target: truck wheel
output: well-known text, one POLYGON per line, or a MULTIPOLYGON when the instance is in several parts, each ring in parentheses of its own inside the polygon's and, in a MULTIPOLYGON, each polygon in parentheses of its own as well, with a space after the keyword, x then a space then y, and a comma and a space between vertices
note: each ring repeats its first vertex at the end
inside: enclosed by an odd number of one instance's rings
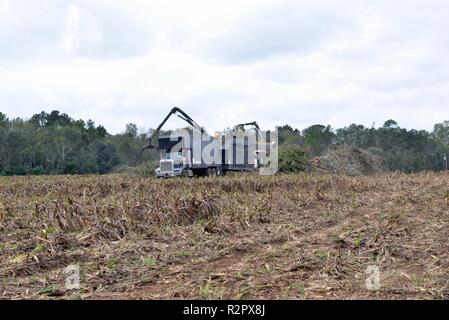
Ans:
POLYGON ((222 176, 222 172, 221 168, 217 168, 217 176, 222 176))
POLYGON ((207 176, 212 177, 216 177, 217 175, 217 173, 216 168, 208 168, 207 171, 207 176))

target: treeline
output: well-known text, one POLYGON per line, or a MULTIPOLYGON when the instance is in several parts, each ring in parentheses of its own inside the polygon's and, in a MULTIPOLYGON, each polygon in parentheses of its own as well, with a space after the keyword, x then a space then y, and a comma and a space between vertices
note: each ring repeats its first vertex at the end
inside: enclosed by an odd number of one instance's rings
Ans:
POLYGON ((408 130, 400 127, 395 120, 387 120, 381 128, 368 127, 354 124, 344 128, 333 130, 330 126, 314 125, 302 131, 293 128, 287 125, 278 128, 280 146, 280 161, 285 167, 286 171, 293 171, 304 168, 308 159, 320 156, 331 146, 350 145, 367 151, 382 158, 387 169, 392 171, 413 172, 428 170, 445 170, 444 155, 449 153, 449 121, 436 124, 432 132, 421 130, 408 130))
POLYGON ((137 126, 128 123, 125 133, 112 135, 101 125, 96 126, 92 119, 86 122, 82 120, 75 120, 66 114, 54 110, 50 113, 43 112, 33 115, 28 121, 18 118, 9 120, 6 115, 0 112, 0 175, 57 174, 90 174, 94 173, 105 174, 120 166, 134 167, 146 161, 155 160, 156 154, 148 152, 142 155, 141 150, 146 141, 147 134, 138 132, 137 126))
MULTIPOLYGON (((151 168, 159 157, 158 152, 153 150, 142 154, 141 149, 146 143, 149 132, 139 131, 135 124, 127 124, 124 133, 112 135, 101 125, 97 125, 92 121, 74 120, 68 115, 55 110, 50 113, 42 112, 26 120, 18 118, 10 119, 0 111, 0 175, 57 174, 102 174, 118 171, 122 168, 134 168, 147 164, 151 168)), ((449 154, 449 121, 437 124, 432 132, 421 130, 409 130, 402 128, 393 120, 388 120, 382 127, 376 128, 353 124, 348 127, 334 130, 329 126, 315 125, 301 131, 287 125, 278 127, 280 148, 279 159, 281 169, 286 172, 304 170, 313 158, 323 155, 328 148, 340 145, 350 145, 367 151, 384 159, 386 168, 393 171, 414 172, 426 170, 444 170, 443 154, 449 154)))

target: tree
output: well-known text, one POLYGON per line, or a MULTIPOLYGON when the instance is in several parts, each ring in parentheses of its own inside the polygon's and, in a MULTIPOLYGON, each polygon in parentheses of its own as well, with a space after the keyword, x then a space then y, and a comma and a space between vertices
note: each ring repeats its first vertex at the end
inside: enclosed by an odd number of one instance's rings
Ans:
POLYGON ((73 153, 78 147, 82 141, 81 133, 74 128, 68 127, 64 127, 57 130, 55 134, 54 143, 56 147, 57 152, 60 157, 60 167, 66 166, 66 160, 67 162, 72 155, 73 158, 73 153))
POLYGON ((105 138, 108 134, 107 130, 101 125, 100 125, 96 128, 97 134, 98 136, 102 138, 105 138))
POLYGON ((73 175, 78 173, 79 167, 78 163, 75 161, 71 160, 65 164, 64 172, 65 174, 69 174, 73 175))
POLYGON ((95 126, 93 121, 74 120, 66 114, 54 110, 49 114, 44 111, 33 115, 29 120, 17 119, 8 120, 5 114, 0 113, 0 174, 16 175, 21 174, 65 174, 108 173, 116 166, 121 163, 126 166, 138 166, 145 162, 154 160, 158 157, 157 152, 148 152, 142 155, 141 150, 146 141, 146 134, 137 135, 138 129, 136 125, 128 126, 128 134, 110 135, 102 125, 95 126))
POLYGON ((81 120, 72 121, 71 125, 81 131, 85 130, 86 124, 83 120, 79 119, 81 120))
POLYGON ((438 141, 447 146, 449 146, 449 121, 445 121, 442 123, 435 124, 433 132, 432 131, 432 136, 438 141))
POLYGON ((350 145, 354 146, 358 148, 367 148, 371 147, 375 144, 374 139, 375 141, 375 129, 373 128, 368 129, 362 125, 352 124, 348 127, 343 128, 337 130, 336 135, 336 139, 337 143, 342 144, 350 145))
POLYGON ((29 160, 27 146, 29 143, 31 137, 27 135, 22 125, 15 127, 10 129, 6 132, 3 151, 3 154, 5 158, 4 166, 4 170, 7 175, 22 175, 26 173, 26 168, 29 160))
POLYGON ((126 123, 126 130, 125 134, 128 135, 133 138, 137 137, 138 131, 137 125, 132 123, 128 123, 127 125, 126 123))
POLYGON ((42 111, 41 113, 33 115, 30 120, 29 122, 36 126, 37 127, 45 127, 47 123, 49 115, 46 112, 42 111))
POLYGON ((318 125, 314 125, 308 128, 303 131, 304 141, 305 145, 310 147, 313 155, 320 155, 331 143, 332 145, 335 135, 332 131, 332 128, 329 126, 318 125))
POLYGON ((101 174, 109 173, 112 169, 112 168, 116 166, 120 163, 114 146, 110 144, 106 144, 102 142, 97 142, 96 147, 96 157, 98 168, 98 172, 101 174))
POLYGON ((301 133, 298 129, 294 129, 290 126, 289 125, 285 125, 283 126, 277 127, 278 133, 278 140, 280 145, 287 144, 296 145, 294 144, 298 145, 302 142, 302 138, 301 133))
POLYGON ((278 158, 279 172, 284 173, 288 173, 304 171, 307 169, 309 160, 309 154, 298 146, 294 145, 283 145, 279 147, 278 158))
POLYGON ((95 131, 96 127, 95 129, 95 122, 93 120, 89 119, 86 124, 86 126, 87 130, 91 132, 95 131))
POLYGON ((53 126, 62 127, 67 126, 71 124, 73 120, 66 114, 64 113, 61 114, 59 111, 55 110, 48 115, 46 125, 44 126, 49 127, 53 126))
MULTIPOLYGON (((29 120, 18 118, 10 119, 0 111, 0 175, 51 174, 81 174, 110 173, 118 164, 129 167, 134 167, 159 159, 158 152, 154 150, 142 153, 142 147, 146 145, 148 135, 140 132, 136 124, 127 124, 125 133, 112 135, 101 125, 96 126, 94 121, 74 120, 68 115, 55 110, 49 114, 44 111, 33 115, 29 120)), ((383 158, 388 169, 406 172, 416 172, 424 170, 443 170, 442 153, 449 153, 449 120, 436 124, 432 132, 400 128, 395 120, 387 120, 381 128, 370 128, 355 124, 333 131, 330 126, 316 125, 301 131, 288 125, 278 127, 279 139, 279 164, 281 172, 294 172, 307 169, 310 157, 319 155, 333 144, 347 144, 373 153, 383 158)), ((161 135, 168 134, 171 131, 161 131, 161 135)))
POLYGON ((391 120, 387 120, 384 124, 383 127, 387 129, 398 129, 399 127, 398 123, 394 120, 390 119, 391 120))
POLYGON ((0 113, 0 125, 6 125, 8 122, 9 121, 6 115, 1 112, 0 113))

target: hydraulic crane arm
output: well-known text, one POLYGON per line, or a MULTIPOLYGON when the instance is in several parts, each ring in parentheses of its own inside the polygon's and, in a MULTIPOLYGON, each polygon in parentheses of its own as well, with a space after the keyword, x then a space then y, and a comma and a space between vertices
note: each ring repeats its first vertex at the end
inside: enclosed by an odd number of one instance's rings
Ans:
POLYGON ((158 135, 161 129, 169 119, 171 116, 175 114, 180 118, 185 121, 193 127, 200 130, 201 133, 204 133, 204 129, 197 124, 191 117, 182 110, 180 108, 174 107, 165 118, 153 133, 149 139, 148 138, 149 144, 145 147, 144 147, 142 151, 152 148, 157 148, 151 144, 154 138, 158 135))
POLYGON ((255 128, 255 130, 259 135, 262 139, 263 142, 264 140, 264 138, 260 128, 257 122, 255 121, 253 122, 251 122, 239 124, 235 126, 233 130, 234 132, 237 130, 245 130, 246 125, 247 126, 251 126, 255 128))
POLYGON ((260 131, 260 128, 257 122, 255 121, 253 122, 245 123, 236 125, 234 128, 235 129, 244 129, 245 126, 253 126, 258 130, 260 131))

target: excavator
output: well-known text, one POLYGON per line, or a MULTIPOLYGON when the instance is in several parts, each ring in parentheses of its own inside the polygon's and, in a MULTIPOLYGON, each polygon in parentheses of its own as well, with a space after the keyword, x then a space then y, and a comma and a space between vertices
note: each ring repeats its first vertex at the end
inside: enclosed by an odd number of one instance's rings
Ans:
POLYGON ((197 176, 221 176, 232 171, 255 171, 263 165, 263 155, 267 152, 258 147, 266 145, 264 136, 257 122, 249 122, 236 125, 233 129, 224 133, 217 133, 212 137, 185 112, 178 107, 174 107, 149 137, 147 146, 143 148, 142 152, 148 149, 157 149, 161 151, 159 166, 155 171, 155 175, 159 178, 166 178, 180 176, 192 177, 197 176), (189 130, 178 130, 167 136, 160 136, 161 129, 174 114, 189 124, 189 130), (252 127, 256 134, 247 131, 246 127, 252 127), (158 136, 158 145, 154 145, 156 138, 158 136))

